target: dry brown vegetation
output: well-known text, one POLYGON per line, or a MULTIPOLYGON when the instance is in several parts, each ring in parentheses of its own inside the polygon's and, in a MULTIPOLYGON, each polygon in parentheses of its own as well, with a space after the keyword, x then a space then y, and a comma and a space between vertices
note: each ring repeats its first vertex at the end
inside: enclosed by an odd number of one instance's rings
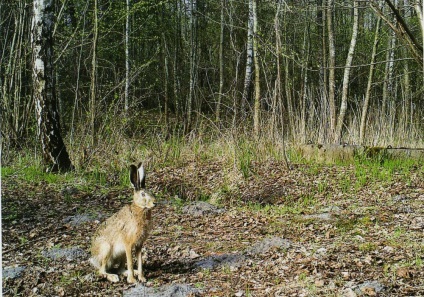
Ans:
POLYGON ((172 284, 187 284, 201 296, 371 296, 422 296, 424 292, 423 256, 424 200, 424 166, 412 160, 356 160, 350 164, 322 165, 303 161, 291 150, 287 151, 292 170, 285 169, 280 145, 259 144, 243 139, 234 143, 224 138, 219 142, 207 144, 197 137, 189 144, 172 139, 150 151, 128 149, 127 154, 111 160, 107 168, 95 166, 93 159, 86 169, 64 175, 45 174, 34 160, 22 159, 2 169, 3 267, 23 267, 20 276, 3 279, 3 296, 31 296, 106 296, 119 295, 131 288, 122 277, 121 283, 113 284, 96 274, 87 261, 91 237, 100 223, 130 201, 131 193, 126 169, 119 160, 147 157, 149 170, 148 185, 156 194, 161 203, 154 209, 155 227, 146 244, 147 259, 145 267, 148 288, 159 288, 172 284), (198 215, 187 210, 186 206, 191 202, 201 200, 213 204, 224 210, 217 213, 198 215), (159 154, 169 156, 159 160, 159 154))

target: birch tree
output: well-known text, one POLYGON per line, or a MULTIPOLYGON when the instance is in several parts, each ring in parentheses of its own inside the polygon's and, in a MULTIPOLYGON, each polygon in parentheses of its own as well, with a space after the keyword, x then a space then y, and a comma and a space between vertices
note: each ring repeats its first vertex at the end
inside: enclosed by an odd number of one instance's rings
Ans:
POLYGON ((125 90, 125 104, 124 108, 126 112, 128 111, 129 103, 129 97, 130 75, 130 68, 129 53, 129 49, 130 23, 130 0, 126 0, 126 16, 125 37, 125 63, 126 69, 125 90))
POLYGON ((359 17, 358 8, 358 2, 354 0, 353 6, 354 4, 354 11, 353 24, 352 35, 349 49, 344 71, 342 91, 341 105, 336 128, 335 141, 336 143, 340 143, 342 135, 342 130, 344 123, 345 116, 347 108, 347 104, 349 83, 349 79, 353 56, 355 50, 358 32, 358 21, 359 17))
POLYGON ((33 54, 33 94, 36 105, 36 109, 38 128, 38 132, 41 142, 44 162, 52 172, 61 171, 68 171, 73 167, 61 135, 60 122, 55 91, 55 86, 53 68, 53 36, 52 34, 54 26, 54 0, 34 0, 33 5, 34 13, 32 27, 32 34, 31 39, 33 54))
POLYGON ((225 14, 226 0, 221 0, 221 14, 220 35, 219 56, 219 84, 218 99, 216 104, 215 115, 215 121, 217 122, 221 121, 220 120, 221 105, 223 92, 224 82, 224 40, 225 18, 225 14))
POLYGON ((253 28, 254 24, 253 7, 253 0, 249 0, 249 9, 247 37, 247 44, 246 53, 247 51, 246 59, 245 76, 244 80, 244 84, 242 96, 241 109, 243 116, 245 112, 245 107, 248 103, 252 73, 253 55, 253 28))
POLYGON ((255 90, 254 113, 254 133, 256 138, 260 137, 259 136, 260 122, 260 110, 261 104, 260 99, 261 101, 260 95, 261 97, 260 90, 260 74, 259 57, 258 48, 259 50, 258 41, 258 29, 257 6, 257 0, 252 0, 253 23, 253 48, 254 54, 255 76, 255 90))

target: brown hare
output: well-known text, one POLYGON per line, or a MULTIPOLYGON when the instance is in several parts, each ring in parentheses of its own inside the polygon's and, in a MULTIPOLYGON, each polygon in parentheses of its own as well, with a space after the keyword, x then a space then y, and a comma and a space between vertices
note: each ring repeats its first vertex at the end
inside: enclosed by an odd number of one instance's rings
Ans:
POLYGON ((138 280, 142 282, 146 281, 143 274, 142 265, 142 246, 147 238, 152 227, 152 209, 155 204, 155 197, 145 189, 145 173, 141 162, 137 167, 133 165, 130 166, 130 180, 134 188, 134 198, 131 204, 127 205, 118 212, 104 222, 99 228, 93 237, 91 250, 92 256, 90 260, 91 264, 98 269, 100 274, 106 275, 108 280, 114 282, 118 282, 119 278, 117 274, 110 273, 113 269, 117 268, 118 274, 123 274, 127 273, 127 283, 134 283, 137 281, 134 277, 132 251, 135 246, 136 255, 138 260, 138 268, 135 274, 138 276, 138 280), (127 271, 125 271, 125 263, 127 263, 127 271))

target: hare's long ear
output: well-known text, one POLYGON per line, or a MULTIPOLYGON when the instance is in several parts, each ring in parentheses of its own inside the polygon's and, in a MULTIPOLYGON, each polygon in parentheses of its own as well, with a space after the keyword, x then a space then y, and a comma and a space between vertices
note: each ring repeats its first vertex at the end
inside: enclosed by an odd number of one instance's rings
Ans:
POLYGON ((139 186, 144 189, 145 187, 145 180, 146 174, 145 176, 144 166, 140 163, 138 167, 139 167, 138 170, 139 186))
POLYGON ((130 168, 130 181, 133 186, 135 190, 137 190, 139 189, 138 178, 138 171, 136 166, 135 165, 131 165, 130 168))

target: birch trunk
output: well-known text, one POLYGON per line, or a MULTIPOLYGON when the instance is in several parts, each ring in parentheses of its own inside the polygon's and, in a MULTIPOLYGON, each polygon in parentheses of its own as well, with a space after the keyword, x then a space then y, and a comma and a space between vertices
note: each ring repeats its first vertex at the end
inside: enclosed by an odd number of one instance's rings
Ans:
POLYGON ((57 108, 57 100, 55 96, 55 87, 53 65, 53 40, 52 31, 54 27, 54 0, 34 0, 33 4, 34 12, 31 40, 33 53, 33 94, 36 106, 38 134, 41 140, 44 164, 48 166, 48 170, 53 172, 60 171, 68 171, 72 169, 72 165, 67 151, 61 135, 59 114, 57 108))
POLYGON ((125 91, 125 101, 124 105, 125 112, 127 112, 129 107, 129 98, 130 76, 130 71, 129 50, 129 46, 130 24, 130 0, 126 0, 126 18, 125 39, 125 62, 126 70, 125 91))
POLYGON ((196 0, 191 0, 190 5, 190 45, 191 43, 190 52, 190 77, 189 94, 187 104, 187 118, 185 130, 187 132, 191 130, 192 120, 192 113, 193 103, 195 94, 196 74, 196 70, 195 72, 196 67, 197 53, 196 39, 197 15, 197 5, 196 0))
POLYGON ((245 108, 248 103, 249 99, 251 79, 252 75, 253 53, 253 26, 254 22, 253 17, 253 0, 249 0, 249 11, 247 37, 247 47, 246 52, 247 50, 246 64, 245 73, 244 86, 242 95, 241 108, 241 113, 244 118, 245 115, 245 108))
POLYGON ((342 135, 342 131, 344 123, 345 116, 347 108, 348 91, 349 85, 350 71, 351 67, 357 39, 359 22, 358 4, 357 0, 353 2, 354 8, 353 28, 352 34, 351 41, 345 66, 344 73, 342 91, 342 95, 341 102, 340 111, 337 123, 335 138, 335 143, 340 143, 342 135))
POLYGON ((260 92, 260 70, 259 61, 258 48, 259 50, 258 43, 258 27, 257 22, 258 24, 257 11, 257 0, 253 0, 252 6, 253 16, 253 46, 254 54, 255 76, 255 90, 254 113, 254 134, 257 140, 258 136, 259 138, 260 116, 261 103, 260 92))
POLYGON ((220 118, 222 98, 223 94, 224 78, 224 57, 223 53, 224 47, 224 41, 225 17, 224 13, 225 13, 226 0, 221 0, 221 14, 220 35, 219 56, 219 84, 218 99, 216 105, 215 116, 215 120, 217 123, 220 122, 220 118))

